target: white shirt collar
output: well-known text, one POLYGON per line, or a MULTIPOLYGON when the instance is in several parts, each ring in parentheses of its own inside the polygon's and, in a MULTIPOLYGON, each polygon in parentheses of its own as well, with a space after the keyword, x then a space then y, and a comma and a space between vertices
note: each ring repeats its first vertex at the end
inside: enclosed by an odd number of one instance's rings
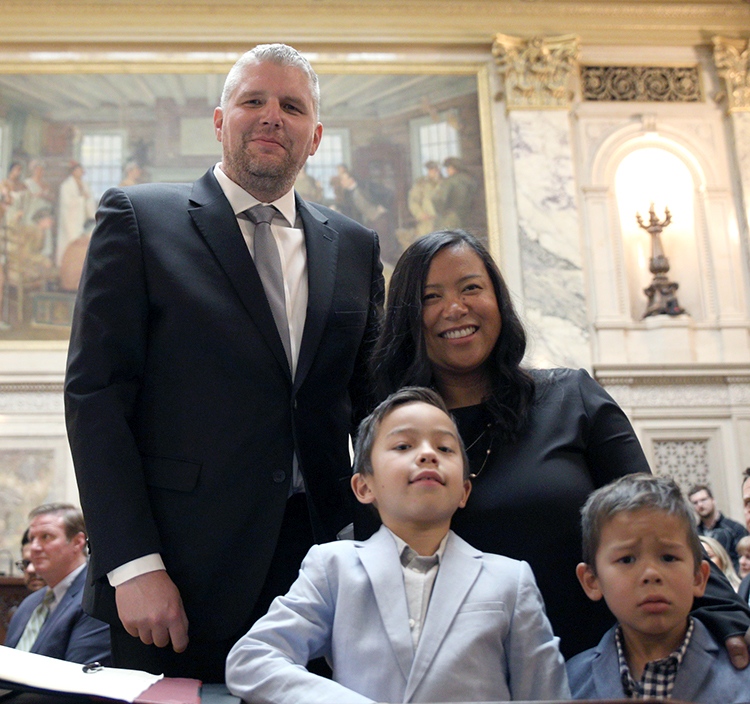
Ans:
MULTIPOLYGON (((386 528, 393 538, 396 543, 399 556, 403 553, 405 547, 411 547, 404 541, 386 526, 386 528)), ((441 561, 445 550, 450 531, 448 531, 439 544, 438 548, 434 554, 441 561)))
MULTIPOLYGON (((219 184, 233 209, 236 216, 261 202, 229 178, 223 171, 219 162, 214 168, 213 172, 219 184)), ((285 194, 270 204, 275 206, 285 218, 289 227, 294 227, 296 220, 296 204, 293 188, 285 194)))
POLYGON ((52 589, 55 595, 55 599, 54 603, 55 607, 60 602, 71 585, 80 572, 86 567, 87 562, 85 560, 84 563, 72 571, 57 584, 52 589))

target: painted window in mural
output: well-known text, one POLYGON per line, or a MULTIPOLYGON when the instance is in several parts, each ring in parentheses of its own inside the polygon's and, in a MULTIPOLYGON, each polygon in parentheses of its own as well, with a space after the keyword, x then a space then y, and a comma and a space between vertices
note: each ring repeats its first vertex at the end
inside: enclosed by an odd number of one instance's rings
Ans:
MULTIPOLYGON (((67 339, 75 296, 99 198, 107 187, 157 181, 193 181, 222 156, 211 121, 225 73, 128 73, 0 74, 0 340, 62 340, 67 339)), ((483 237, 487 231, 476 73, 321 73, 321 121, 324 126, 324 143, 298 179, 297 188, 305 198, 340 210, 379 232, 386 271, 414 238, 439 227, 464 227, 483 237)))

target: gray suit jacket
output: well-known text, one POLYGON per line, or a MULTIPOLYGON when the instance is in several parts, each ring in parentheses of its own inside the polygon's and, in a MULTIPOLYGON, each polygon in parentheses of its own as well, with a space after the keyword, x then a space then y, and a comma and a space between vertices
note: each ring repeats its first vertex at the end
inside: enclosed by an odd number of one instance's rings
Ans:
MULTIPOLYGON (((110 638, 108 625, 84 613, 82 607, 82 596, 88 568, 84 568, 76 577, 58 605, 46 620, 30 652, 72 662, 84 663, 96 661, 106 665, 110 663, 110 638)), ((46 589, 40 589, 29 596, 20 604, 9 625, 5 645, 9 647, 15 647, 19 641, 28 621, 36 607, 42 602, 46 589)))
MULTIPOLYGON (((695 628, 684 659, 679 669, 672 695, 673 699, 700 704, 737 704, 750 701, 750 669, 736 670, 730 662, 725 648, 718 646, 700 620, 695 619, 695 628)), ((575 699, 616 699, 625 697, 620 678, 615 639, 616 626, 608 631, 597 646, 574 657, 568 661, 567 668, 572 693, 575 699)))
POLYGON ((528 564, 503 557, 481 553, 451 532, 438 573, 418 647, 413 650, 402 569, 394 539, 384 527, 366 542, 344 541, 312 547, 303 564, 299 578, 286 596, 277 598, 269 611, 233 648, 227 661, 227 684, 232 692, 247 701, 281 704, 347 702, 432 702, 566 699, 569 695, 562 656, 545 614, 542 600, 528 564), (334 680, 325 680, 303 669, 309 659, 325 655, 332 664, 334 680))

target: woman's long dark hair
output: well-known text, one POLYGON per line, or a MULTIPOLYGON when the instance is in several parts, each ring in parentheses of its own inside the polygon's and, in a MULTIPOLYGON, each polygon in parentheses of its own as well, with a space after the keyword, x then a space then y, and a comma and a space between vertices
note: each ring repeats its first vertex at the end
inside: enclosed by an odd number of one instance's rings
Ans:
POLYGON ((529 373, 520 367, 526 346, 525 331, 514 309, 508 289, 498 268, 488 251, 478 239, 462 230, 443 230, 423 236, 408 247, 397 263, 390 281, 384 324, 373 353, 371 367, 375 395, 379 401, 403 386, 434 386, 434 380, 423 334, 422 312, 423 293, 431 263, 438 252, 449 247, 468 247, 480 257, 493 284, 501 318, 501 331, 487 364, 490 376, 491 394, 485 401, 496 421, 497 431, 506 440, 515 440, 525 424, 534 395, 535 385, 529 373))

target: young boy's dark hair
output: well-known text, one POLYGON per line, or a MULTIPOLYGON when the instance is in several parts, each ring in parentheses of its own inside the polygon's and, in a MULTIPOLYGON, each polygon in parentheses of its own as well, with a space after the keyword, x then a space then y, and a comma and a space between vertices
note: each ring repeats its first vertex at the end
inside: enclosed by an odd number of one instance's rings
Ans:
POLYGON ((670 478, 656 476, 643 473, 626 475, 599 489, 591 494, 581 510, 582 520, 582 544, 583 560, 596 575, 596 556, 600 541, 603 526, 615 515, 622 512, 632 512, 641 509, 654 509, 663 511, 678 518, 684 526, 697 571, 703 558, 702 550, 695 524, 693 508, 686 501, 677 484, 670 478))
MULTIPOLYGON (((421 402, 431 405, 442 411, 452 419, 452 415, 446 406, 441 396, 433 390, 425 387, 410 386, 405 387, 390 395, 375 408, 360 424, 354 448, 353 474, 359 473, 372 476, 373 472, 371 456, 378 429, 383 419, 397 407, 408 403, 421 402)), ((468 459, 463 441, 456 431, 460 447, 464 470, 464 479, 468 479, 470 470, 468 459)))

